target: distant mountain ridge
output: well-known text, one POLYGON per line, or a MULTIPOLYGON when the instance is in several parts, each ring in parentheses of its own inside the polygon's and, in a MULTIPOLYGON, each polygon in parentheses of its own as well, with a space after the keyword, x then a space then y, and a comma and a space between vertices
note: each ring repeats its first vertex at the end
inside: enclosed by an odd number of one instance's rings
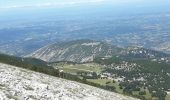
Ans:
POLYGON ((58 43, 46 46, 34 52, 27 56, 28 57, 32 57, 40 59, 48 62, 63 61, 81 62, 93 61, 94 57, 110 57, 116 54, 117 54, 121 53, 123 49, 103 42, 96 41, 83 39, 84 40, 78 40, 66 42, 58 43))
POLYGON ((49 45, 46 46, 26 56, 27 57, 31 57, 43 60, 47 62, 66 61, 77 62, 79 63, 93 61, 94 58, 101 57, 111 57, 117 55, 115 56, 120 56, 136 58, 152 58, 163 57, 170 56, 164 53, 148 49, 141 48, 137 47, 122 48, 103 42, 91 40, 87 40, 83 39, 84 40, 77 40, 66 42, 57 43, 49 45))

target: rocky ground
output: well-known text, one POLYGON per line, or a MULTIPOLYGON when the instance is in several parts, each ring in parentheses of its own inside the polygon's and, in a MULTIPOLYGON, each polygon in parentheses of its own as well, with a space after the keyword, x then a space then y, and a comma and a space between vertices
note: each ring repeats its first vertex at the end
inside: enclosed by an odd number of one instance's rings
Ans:
POLYGON ((63 100, 136 100, 133 98, 129 97, 115 93, 106 91, 104 90, 93 87, 79 83, 58 78, 39 73, 19 68, 13 66, 0 63, 0 100, 10 100, 8 99, 15 100, 63 100))

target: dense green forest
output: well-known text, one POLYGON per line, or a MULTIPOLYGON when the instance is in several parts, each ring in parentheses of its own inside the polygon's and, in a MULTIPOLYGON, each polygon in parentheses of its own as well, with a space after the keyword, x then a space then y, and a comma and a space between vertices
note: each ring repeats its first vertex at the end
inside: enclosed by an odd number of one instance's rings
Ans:
MULTIPOLYGON (((152 96, 152 97, 156 97, 160 100, 165 100, 167 93, 166 91, 169 91, 170 87, 170 74, 169 76, 170 70, 170 66, 169 62, 165 61, 153 61, 153 59, 137 59, 131 58, 129 59, 121 57, 111 57, 113 58, 106 59, 96 58, 95 61, 97 63, 108 66, 104 72, 115 74, 120 77, 125 76, 125 78, 123 82, 120 82, 120 86, 124 87, 123 92, 126 94, 132 94, 133 91, 140 91, 141 88, 147 88, 152 96), (119 66, 124 62, 125 62, 128 64, 136 64, 137 66, 132 69, 127 71, 126 69, 116 69, 115 66, 119 66), (142 78, 145 80, 136 80, 139 79, 142 78)), ((145 91, 143 91, 139 93, 141 94, 145 94, 145 91)), ((145 98, 141 96, 142 100, 143 99, 145 98)))

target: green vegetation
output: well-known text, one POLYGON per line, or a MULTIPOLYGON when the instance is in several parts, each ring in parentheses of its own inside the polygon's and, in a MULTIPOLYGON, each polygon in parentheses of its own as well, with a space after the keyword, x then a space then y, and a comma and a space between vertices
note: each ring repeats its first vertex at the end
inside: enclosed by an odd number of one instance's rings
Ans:
POLYGON ((160 60, 162 58, 153 58, 158 60, 156 61, 154 61, 150 58, 142 58, 141 55, 135 55, 135 57, 130 56, 128 57, 130 58, 121 56, 122 57, 114 57, 106 59, 98 58, 95 59, 95 62, 103 65, 107 65, 109 67, 106 67, 104 72, 115 74, 118 76, 125 76, 124 81, 120 82, 120 84, 123 88, 123 93, 129 95, 133 95, 139 98, 144 99, 151 99, 152 97, 157 98, 160 100, 165 100, 166 94, 167 96, 166 91, 168 91, 168 89, 170 89, 170 77, 168 73, 170 73, 170 65, 168 62, 160 60), (116 69, 115 67, 117 66, 126 66, 126 68, 120 69, 116 69), (129 63, 129 65, 134 64, 138 66, 129 66, 128 65, 129 63), (136 79, 142 79, 141 78, 145 80, 141 81, 143 80, 133 80, 136 79), (143 87, 148 88, 144 90, 143 91, 143 87), (124 65, 121 64, 126 64, 124 65), (131 69, 128 68, 133 68, 131 69))
POLYGON ((167 95, 165 99, 166 100, 170 100, 170 95, 167 95))
POLYGON ((135 91, 131 92, 134 93, 132 94, 138 96, 142 96, 146 98, 144 99, 151 100, 152 97, 148 89, 140 88, 140 91, 135 91))
POLYGON ((78 64, 71 64, 65 63, 61 62, 63 63, 59 63, 55 65, 54 66, 54 67, 60 69, 65 71, 63 72, 70 73, 85 72, 96 72, 98 74, 103 70, 99 64, 92 63, 78 64), (56 67, 57 66, 59 67, 56 67))
POLYGON ((121 58, 117 57, 115 57, 108 59, 103 59, 99 58, 95 60, 97 62, 91 63, 78 64, 70 62, 65 62, 51 63, 49 64, 54 66, 54 68, 50 66, 47 66, 47 63, 43 62, 43 61, 31 58, 23 58, 11 56, 9 56, 1 54, 0 57, 0 62, 3 63, 10 64, 19 67, 24 68, 35 71, 62 78, 75 81, 93 86, 111 91, 112 91, 127 95, 134 96, 143 100, 149 100, 154 97, 154 98, 158 98, 160 100, 165 100, 165 96, 167 100, 169 100, 170 95, 166 96, 166 92, 165 91, 170 88, 170 84, 169 86, 170 81, 169 76, 165 73, 170 73, 170 68, 168 63, 162 62, 156 62, 149 60, 138 60, 130 59, 126 60, 126 61, 121 58), (117 78, 118 77, 126 76, 123 81, 114 81, 116 80, 105 78, 107 79, 100 79, 100 74, 105 72, 113 74, 115 74, 117 78), (131 70, 121 69, 115 69, 116 66, 122 64, 122 60, 124 62, 128 62, 127 65, 130 64, 134 63, 138 65, 140 65, 131 70), (135 80, 133 79, 141 78, 142 76, 145 80, 141 81, 139 80, 135 80), (61 73, 60 70, 64 70, 61 73), (104 67, 103 65, 108 65, 104 67), (110 65, 113 64, 113 67, 110 65))
POLYGON ((3 63, 12 65, 23 68, 39 72, 55 76, 58 76, 58 70, 53 70, 55 69, 51 67, 46 65, 44 62, 43 63, 39 63, 43 61, 39 60, 30 58, 23 58, 11 56, 6 55, 2 54, 0 54, 0 62, 3 63))
POLYGON ((120 64, 122 60, 121 58, 114 56, 111 58, 103 58, 105 59, 99 58, 95 58, 94 61, 96 63, 104 65, 109 65, 113 63, 120 64))
POLYGON ((63 67, 59 68, 60 69, 61 69, 68 73, 83 73, 92 71, 97 73, 98 74, 105 72, 115 74, 118 76, 125 76, 125 78, 123 82, 117 82, 107 79, 92 78, 87 77, 83 76, 80 74, 79 74, 82 78, 84 77, 84 82, 90 82, 90 84, 96 85, 102 87, 106 87, 111 86, 113 86, 108 88, 114 88, 112 91, 114 90, 116 92, 128 95, 134 96, 143 100, 149 100, 154 97, 155 98, 159 98, 160 100, 164 100, 164 99, 166 95, 165 90, 160 90, 157 88, 163 88, 168 89, 169 87, 169 83, 168 85, 169 80, 167 75, 164 73, 169 73, 170 71, 169 64, 162 61, 160 62, 155 62, 150 59, 129 59, 121 57, 115 57, 117 56, 110 58, 96 58, 94 61, 94 63, 78 64, 62 64, 58 65, 63 67), (133 69, 129 71, 126 71, 126 69, 114 69, 114 67, 118 65, 120 66, 123 62, 127 62, 130 64, 134 64, 138 65, 133 69), (144 81, 136 81, 132 79, 135 78, 140 78, 142 77, 147 80, 144 81), (165 82, 165 84, 161 83, 160 82, 164 80, 165 82), (156 79, 156 82, 151 80, 156 79), (113 67, 111 67, 111 64, 113 64, 113 67), (105 65, 107 66, 103 67, 101 66, 105 65), (153 91, 156 91, 154 94, 153 91), (159 78, 162 77, 162 79, 159 78), (144 84, 145 82, 145 86, 144 84))
POLYGON ((115 87, 115 91, 119 93, 123 93, 123 89, 121 89, 118 82, 113 82, 113 80, 107 79, 90 79, 86 80, 97 84, 99 84, 105 86, 106 86, 106 85, 115 87), (107 83, 108 83, 108 84, 107 85, 107 83))

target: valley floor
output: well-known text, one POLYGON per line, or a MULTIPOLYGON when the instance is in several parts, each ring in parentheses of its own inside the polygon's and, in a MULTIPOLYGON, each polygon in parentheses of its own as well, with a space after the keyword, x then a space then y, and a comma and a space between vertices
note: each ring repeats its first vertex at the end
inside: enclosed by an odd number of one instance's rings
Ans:
POLYGON ((45 100, 136 100, 133 98, 129 97, 115 93, 106 91, 101 89, 79 83, 62 79, 31 71, 24 69, 23 69, 9 65, 4 64, 0 63, 0 100, 7 100, 11 99, 16 100, 38 100, 36 99, 45 100))

